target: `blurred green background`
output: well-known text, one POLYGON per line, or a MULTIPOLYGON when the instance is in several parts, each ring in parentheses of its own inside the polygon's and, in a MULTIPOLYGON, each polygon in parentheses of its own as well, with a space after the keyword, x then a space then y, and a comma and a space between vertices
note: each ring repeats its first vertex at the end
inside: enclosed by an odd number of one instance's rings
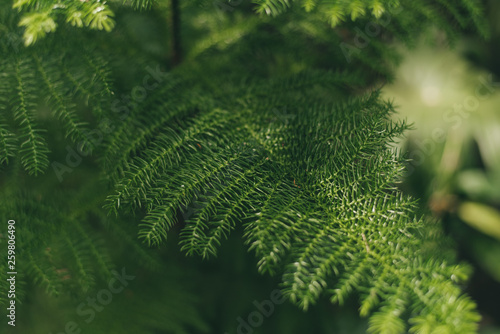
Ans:
POLYGON ((424 40, 412 50, 403 49, 404 59, 396 72, 395 81, 383 88, 385 97, 393 100, 399 111, 395 118, 404 117, 414 125, 397 147, 406 151, 409 159, 407 175, 401 187, 408 193, 420 199, 421 206, 440 219, 446 231, 457 244, 460 258, 471 263, 475 270, 467 290, 478 303, 483 318, 481 328, 483 333, 500 333, 500 69, 499 65, 500 25, 500 2, 489 1, 488 10, 492 33, 491 40, 484 42, 472 37, 465 37, 452 49, 437 42, 430 43, 424 40))

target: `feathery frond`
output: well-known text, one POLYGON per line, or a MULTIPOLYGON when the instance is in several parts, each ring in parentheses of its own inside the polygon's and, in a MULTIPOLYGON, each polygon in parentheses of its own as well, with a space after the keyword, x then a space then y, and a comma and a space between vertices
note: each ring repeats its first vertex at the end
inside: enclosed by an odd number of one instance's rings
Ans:
MULTIPOLYGON (((402 315, 411 312, 410 330, 435 321, 452 332, 461 333, 476 326, 477 316, 472 302, 465 298, 449 277, 458 277, 444 259, 430 261, 421 250, 426 221, 415 217, 415 201, 399 193, 395 186, 402 172, 402 159, 387 147, 408 128, 405 122, 392 123, 388 117, 393 111, 392 103, 380 101, 377 92, 362 98, 331 99, 345 89, 336 83, 337 74, 304 73, 285 80, 247 82, 241 91, 203 105, 197 103, 210 100, 211 92, 181 113, 162 121, 141 123, 139 127, 150 127, 149 135, 140 137, 142 150, 129 157, 126 171, 116 184, 115 193, 108 197, 107 207, 114 211, 141 208, 147 212, 140 225, 139 237, 151 246, 160 244, 175 225, 183 223, 180 245, 186 253, 207 257, 215 255, 218 247, 238 225, 243 225, 245 242, 257 257, 259 271, 282 275, 282 290, 291 301, 306 309, 324 295, 330 295, 333 302, 342 302, 355 290, 362 295, 360 314, 374 314, 370 321, 370 330, 375 333, 400 332, 407 328, 402 315), (450 300, 461 300, 464 306, 451 312, 450 300), (326 96, 319 87, 319 81, 330 92, 326 96), (275 113, 286 106, 286 114, 275 113), (316 100, 313 106, 305 101, 316 100), (429 311, 433 318, 423 316, 429 311), (185 219, 178 220, 181 212, 185 219), (436 292, 434 285, 442 287, 436 292)), ((149 104, 145 107, 168 116, 168 104, 153 110, 149 104)), ((194 83, 190 89, 200 90, 194 83)))

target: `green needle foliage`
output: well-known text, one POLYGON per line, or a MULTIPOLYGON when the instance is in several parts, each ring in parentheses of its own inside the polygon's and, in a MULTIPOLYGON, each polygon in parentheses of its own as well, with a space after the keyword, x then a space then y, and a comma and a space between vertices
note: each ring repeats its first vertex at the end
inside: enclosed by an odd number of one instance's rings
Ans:
MULTIPOLYGON (((180 246, 186 253, 209 257, 217 254, 217 248, 240 223, 244 226, 244 241, 257 256, 259 272, 282 275, 282 290, 291 301, 306 309, 323 295, 329 295, 333 302, 343 303, 354 290, 361 294, 360 314, 365 316, 375 311, 369 325, 373 333, 400 333, 405 327, 404 317, 409 317, 412 332, 426 333, 425 328, 440 326, 453 333, 468 333, 475 330, 478 318, 473 301, 462 295, 457 285, 467 276, 465 267, 448 264, 445 259, 427 258, 430 251, 426 247, 428 222, 415 216, 415 201, 404 196, 394 187, 402 171, 402 159, 387 146, 407 128, 406 123, 391 123, 387 118, 393 111, 392 104, 380 100, 377 93, 342 101, 344 76, 340 74, 305 73, 284 80, 246 82, 224 96, 197 96, 185 101, 182 90, 174 95, 189 105, 176 101, 176 109, 167 105, 149 106, 145 123, 134 125, 144 135, 119 152, 135 152, 126 160, 108 154, 115 168, 108 173, 118 173, 115 193, 108 197, 107 207, 115 211, 144 209, 146 213, 140 225, 139 237, 150 245, 158 245, 167 239, 167 231, 182 223, 180 246), (184 212, 186 220, 179 219, 178 212, 184 212)), ((193 82, 189 87, 189 94, 196 90, 193 82)), ((124 134, 133 129, 120 129, 124 134)))
POLYGON ((91 29, 111 31, 115 24, 113 18, 114 14, 109 8, 105 1, 94 0, 88 1, 72 1, 50 0, 17 0, 13 2, 13 7, 24 13, 18 24, 26 28, 23 35, 25 44, 30 45, 34 43, 39 39, 56 30, 57 26, 58 17, 62 16, 64 21, 69 24, 76 27, 87 27, 91 29))
POLYGON ((329 21, 332 26, 336 26, 341 23, 348 20, 354 21, 359 18, 368 17, 373 20, 380 19, 385 15, 391 16, 397 13, 396 19, 401 30, 413 29, 410 25, 429 20, 449 33, 453 34, 453 27, 467 28, 471 22, 486 36, 487 30, 481 15, 481 2, 477 0, 462 0, 458 1, 448 0, 435 1, 421 0, 416 1, 408 0, 308 0, 299 1, 279 0, 254 0, 257 12, 277 16, 296 4, 308 12, 317 11, 323 13, 323 17, 329 21))
POLYGON ((2 135, 1 149, 3 153, 1 161, 6 161, 15 154, 19 154, 23 167, 31 174, 38 175, 44 172, 49 164, 48 156, 49 152, 45 130, 40 124, 45 121, 45 115, 37 110, 43 102, 50 110, 50 115, 59 121, 64 130, 64 135, 84 149, 89 150, 93 148, 88 141, 85 133, 88 124, 77 110, 77 103, 88 106, 97 118, 102 115, 102 109, 112 92, 109 80, 109 68, 106 61, 92 50, 91 41, 83 51, 84 57, 76 59, 75 54, 82 55, 82 50, 61 45, 56 39, 46 40, 47 44, 26 48, 22 46, 21 29, 15 25, 15 20, 20 18, 15 12, 5 10, 8 6, 2 3, 2 35, 0 46, 4 56, 0 61, 0 67, 2 76, 0 108, 2 112, 2 135))
MULTIPOLYGON (((406 121, 392 122, 393 104, 380 98, 378 84, 391 79, 391 69, 399 57, 391 47, 392 41, 415 42, 422 24, 445 31, 451 41, 459 35, 459 27, 487 35, 478 1, 391 1, 369 0, 308 1, 258 0, 251 7, 235 2, 209 4, 198 2, 181 5, 185 18, 185 62, 163 74, 153 90, 133 99, 117 110, 115 96, 128 90, 111 79, 123 63, 128 66, 136 55, 138 64, 148 58, 126 42, 127 29, 111 31, 121 25, 120 14, 131 15, 129 8, 163 10, 151 1, 116 2, 19 0, 3 6, 1 36, 23 36, 24 44, 13 49, 12 38, 2 38, 1 46, 5 56, 0 61, 0 135, 0 161, 7 179, 2 177, 3 215, 31 223, 20 231, 19 247, 28 288, 40 287, 51 296, 83 296, 111 278, 115 261, 124 256, 158 274, 165 264, 149 246, 161 246, 172 234, 185 254, 209 258, 217 255, 222 244, 236 232, 242 230, 243 242, 256 258, 258 271, 278 277, 285 297, 305 311, 325 297, 342 306, 352 296, 359 298, 359 315, 369 317, 369 333, 475 333, 479 318, 474 302, 460 290, 470 274, 469 266, 456 263, 448 241, 436 223, 417 210, 416 200, 405 195, 397 188, 404 171, 404 155, 392 147, 408 128, 406 121), (95 152, 95 157, 68 177, 72 185, 55 184, 53 174, 33 180, 22 173, 41 175, 54 160, 64 160, 67 148, 61 137, 69 138, 79 152, 95 152), (352 46, 359 34, 359 27, 376 26, 380 33, 370 35, 364 46, 352 46), (99 120, 112 122, 100 146, 92 141, 99 120), (235 12, 225 16, 215 11, 223 5, 235 12), (49 154, 49 144, 53 145, 53 159, 49 154), (276 17, 259 17, 254 12, 276 17), (108 211, 119 218, 107 218, 108 211), (106 30, 100 34, 88 30, 106 30)), ((189 298, 164 286, 145 290, 144 295, 165 299, 165 304, 148 303, 153 325, 126 329, 137 333, 167 330, 183 333, 189 320, 199 332, 207 329, 189 298), (187 313, 178 312, 172 303, 179 303, 187 313)), ((94 333, 123 329, 103 320, 92 324, 94 333)), ((174 46, 179 34, 173 33, 167 41, 174 46)), ((168 17, 179 15, 173 5, 168 17)), ((122 312, 135 313, 133 307, 122 312)))

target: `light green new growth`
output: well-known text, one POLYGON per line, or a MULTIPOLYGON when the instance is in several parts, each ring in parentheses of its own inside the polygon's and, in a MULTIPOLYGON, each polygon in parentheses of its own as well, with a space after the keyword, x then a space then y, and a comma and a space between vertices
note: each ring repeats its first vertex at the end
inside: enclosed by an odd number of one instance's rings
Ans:
POLYGON ((57 27, 58 15, 63 16, 65 22, 76 27, 87 27, 91 29, 111 31, 115 24, 113 18, 114 14, 106 3, 106 1, 93 0, 87 1, 81 1, 73 0, 69 1, 53 0, 15 0, 13 4, 13 8, 23 12, 23 15, 19 22, 19 26, 26 27, 23 35, 25 44, 30 45, 34 43, 38 40, 55 31, 57 27))
POLYGON ((294 5, 300 6, 308 12, 315 11, 322 13, 325 19, 329 21, 332 26, 336 26, 348 20, 354 21, 361 18, 369 18, 376 24, 380 19, 384 21, 395 19, 402 29, 409 29, 412 23, 422 22, 422 20, 429 21, 453 35, 453 25, 463 28, 467 27, 471 20, 475 26, 484 36, 488 35, 487 27, 482 19, 481 2, 477 0, 442 0, 438 1, 426 0, 296 0, 253 0, 257 7, 257 12, 275 16, 284 12, 294 5))

